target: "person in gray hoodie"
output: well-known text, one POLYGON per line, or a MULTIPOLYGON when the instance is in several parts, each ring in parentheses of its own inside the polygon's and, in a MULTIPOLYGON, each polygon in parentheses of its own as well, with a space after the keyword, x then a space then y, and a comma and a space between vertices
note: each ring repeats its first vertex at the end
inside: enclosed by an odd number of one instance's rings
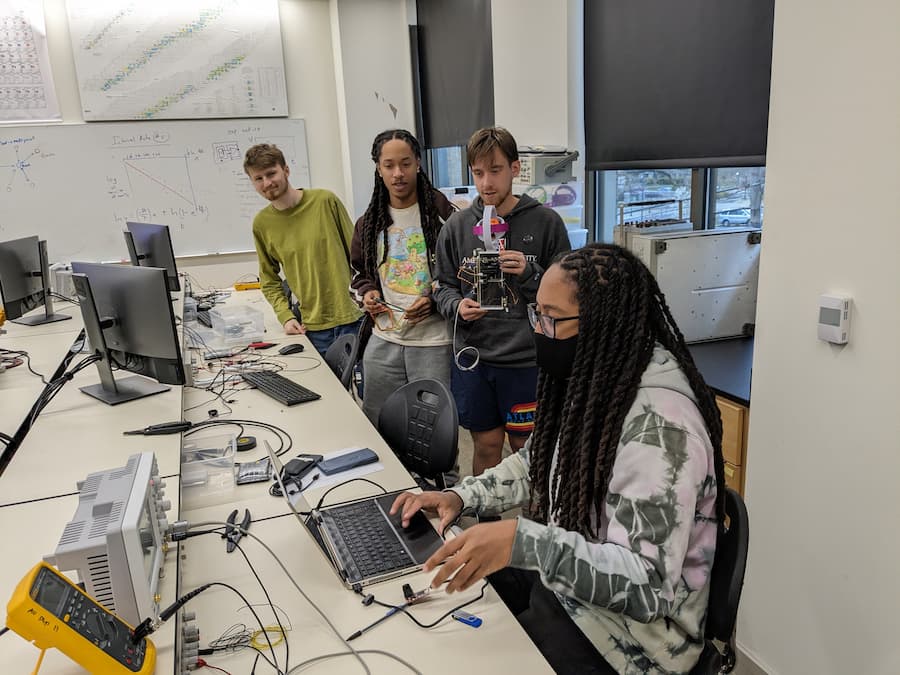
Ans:
POLYGON ((479 195, 470 207, 451 216, 441 230, 436 247, 436 288, 432 296, 440 313, 450 322, 455 356, 451 376, 451 388, 459 413, 460 425, 471 432, 474 448, 472 473, 476 475, 500 462, 505 437, 515 452, 521 448, 533 428, 537 377, 534 346, 526 312, 527 303, 533 302, 545 268, 557 254, 570 249, 566 229, 559 215, 527 196, 513 195, 511 183, 520 170, 516 140, 502 127, 490 127, 474 132, 467 145, 467 158, 479 195), (494 207, 498 217, 489 234, 499 251, 500 270, 503 274, 506 310, 486 310, 476 301, 475 270, 477 251, 486 247, 482 221, 486 204, 494 207))
POLYGON ((546 271, 531 314, 540 373, 535 431, 522 450, 480 476, 468 477, 449 491, 399 495, 392 508, 405 525, 419 508, 438 512, 442 531, 465 509, 493 515, 520 505, 526 506, 524 517, 474 525, 444 544, 424 565, 424 571, 438 570, 430 583, 434 589, 447 582, 447 593, 465 589, 487 577, 557 673, 617 673, 629 675, 666 675, 691 672, 703 649, 711 570, 724 513, 725 486, 721 420, 714 396, 699 373, 654 277, 632 253, 611 244, 592 244, 564 255, 546 271))

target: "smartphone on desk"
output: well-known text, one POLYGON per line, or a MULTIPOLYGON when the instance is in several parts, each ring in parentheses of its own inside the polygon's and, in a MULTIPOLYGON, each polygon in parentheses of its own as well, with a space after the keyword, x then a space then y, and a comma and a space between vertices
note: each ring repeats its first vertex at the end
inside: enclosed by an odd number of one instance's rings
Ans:
POLYGON ((368 448, 358 450, 343 454, 339 456, 324 459, 318 463, 317 467, 324 475, 331 475, 378 461, 378 457, 376 453, 368 448))

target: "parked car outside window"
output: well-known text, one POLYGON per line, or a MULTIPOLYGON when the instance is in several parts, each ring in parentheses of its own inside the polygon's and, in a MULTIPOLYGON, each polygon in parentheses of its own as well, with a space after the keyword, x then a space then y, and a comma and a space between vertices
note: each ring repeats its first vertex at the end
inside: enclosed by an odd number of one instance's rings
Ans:
POLYGON ((739 208, 718 212, 716 215, 716 224, 721 226, 738 225, 747 225, 750 221, 750 208, 739 208))

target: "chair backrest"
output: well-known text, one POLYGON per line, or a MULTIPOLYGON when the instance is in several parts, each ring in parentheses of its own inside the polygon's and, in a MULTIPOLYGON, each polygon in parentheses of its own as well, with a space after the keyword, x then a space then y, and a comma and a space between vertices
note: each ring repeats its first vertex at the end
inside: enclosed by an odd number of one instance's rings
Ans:
POLYGON ((451 471, 454 467, 458 452, 458 415, 454 400, 447 387, 437 380, 423 379, 408 383, 392 393, 382 405, 378 422, 379 432, 407 469, 436 482, 439 487, 444 487, 442 474, 451 471))
POLYGON ((324 357, 327 364, 338 378, 345 389, 349 389, 352 379, 354 366, 357 359, 357 336, 353 334, 345 334, 340 336, 329 346, 324 357))
POLYGON ((731 488, 726 488, 725 509, 729 522, 728 529, 719 533, 711 576, 709 601, 705 632, 707 638, 728 642, 733 634, 744 579, 749 543, 749 522, 747 509, 741 496, 731 488))

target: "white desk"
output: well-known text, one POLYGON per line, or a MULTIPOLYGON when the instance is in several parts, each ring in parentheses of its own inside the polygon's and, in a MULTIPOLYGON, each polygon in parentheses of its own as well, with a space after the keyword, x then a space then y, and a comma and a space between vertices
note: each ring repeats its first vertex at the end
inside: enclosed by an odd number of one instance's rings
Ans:
MULTIPOLYGON (((80 393, 76 387, 96 380, 96 371, 84 370, 44 412, 0 481, 0 500, 4 505, 33 498, 42 501, 0 506, 0 526, 20 537, 16 554, 2 564, 1 600, 40 557, 53 549, 65 523, 74 513, 75 496, 47 498, 74 491, 74 482, 90 472, 122 465, 130 453, 154 449, 163 476, 179 473, 180 436, 123 437, 121 431, 180 418, 182 406, 189 421, 206 420, 208 408, 222 409, 208 392, 191 389, 179 390, 110 408, 80 393), (32 522, 42 522, 41 537, 27 537, 32 522)), ((231 303, 252 303, 266 313, 267 341, 306 343, 305 358, 277 356, 276 347, 266 353, 288 365, 283 373, 322 395, 322 400, 287 408, 253 389, 229 394, 234 419, 249 419, 276 424, 294 437, 294 447, 285 459, 302 452, 326 453, 351 446, 370 446, 379 456, 385 470, 365 476, 390 491, 411 487, 414 482, 325 364, 305 372, 294 372, 320 359, 305 337, 285 336, 260 292, 234 293, 231 303)), ((417 627, 404 616, 396 615, 352 643, 356 649, 382 649, 402 657, 424 673, 471 671, 541 673, 551 670, 490 587, 483 598, 466 609, 484 619, 484 626, 474 629, 449 619, 429 631, 417 627)), ((231 510, 249 508, 254 519, 249 531, 262 538, 277 552, 303 589, 323 609, 344 638, 385 613, 377 606, 363 607, 358 596, 346 589, 282 500, 267 495, 268 483, 239 486, 210 505, 181 511, 180 517, 190 522, 223 521, 231 510)), ((271 558, 248 536, 240 542, 266 585, 274 603, 286 611, 294 628, 288 633, 292 666, 316 656, 347 649, 301 596, 271 558)), ((167 596, 178 578, 177 596, 210 581, 221 581, 237 587, 254 605, 266 599, 239 553, 226 554, 224 542, 219 535, 205 535, 180 542, 178 575, 169 575, 163 589, 167 596)), ((195 597, 184 609, 196 613, 202 647, 234 623, 244 623, 253 630, 255 621, 237 596, 218 586, 195 597)), ((412 611, 426 623, 479 592, 471 590, 451 597, 439 595, 412 611)), ((431 575, 416 574, 368 588, 382 602, 400 602, 403 582, 423 589, 431 575)), ((181 634, 173 621, 152 637, 161 651, 157 673, 179 672, 169 635, 181 634)), ((203 657, 232 673, 249 672, 255 653, 248 651, 203 657)), ((327 503, 377 493, 376 488, 357 481, 332 492, 327 503)), ((320 672, 359 673, 362 666, 352 657, 346 656, 321 663, 320 672)), ((403 673, 404 666, 383 656, 364 656, 373 673, 403 673)), ((64 656, 48 653, 42 673, 65 673, 78 671, 64 656)), ((249 427, 244 432, 257 436, 260 447, 238 457, 239 462, 265 456, 263 439, 275 440, 267 431, 249 427)), ((11 634, 3 642, 20 641, 14 652, 17 664, 32 664, 38 653, 11 634)), ((256 605, 265 624, 273 623, 270 609, 256 605)), ((315 504, 324 489, 311 487, 306 496, 315 504)), ((224 427, 197 432, 212 435, 229 431, 224 427)), ((0 660, 6 663, 7 646, 0 642, 0 660)), ((275 647, 283 666, 284 647, 275 647)), ((268 666, 259 665, 257 672, 268 672, 268 666)))
MULTIPOLYGON (((75 513, 78 501, 76 496, 67 496, 0 508, 0 527, 6 542, 0 561, 0 602, 4 608, 15 587, 28 571, 46 555, 54 552, 63 529, 75 513)), ((0 661, 3 673, 31 673, 39 655, 39 649, 11 631, 0 639, 0 661)), ((156 672, 161 675, 175 672, 175 626, 172 622, 153 635, 152 639, 158 650, 156 672)), ((44 674, 72 675, 86 672, 58 650, 49 649, 39 671, 44 674)), ((164 605, 170 604, 175 598, 178 557, 174 550, 167 555, 165 568, 166 578, 160 586, 164 605)), ((169 479, 166 493, 174 503, 172 517, 177 510, 178 485, 176 479, 169 479)))

